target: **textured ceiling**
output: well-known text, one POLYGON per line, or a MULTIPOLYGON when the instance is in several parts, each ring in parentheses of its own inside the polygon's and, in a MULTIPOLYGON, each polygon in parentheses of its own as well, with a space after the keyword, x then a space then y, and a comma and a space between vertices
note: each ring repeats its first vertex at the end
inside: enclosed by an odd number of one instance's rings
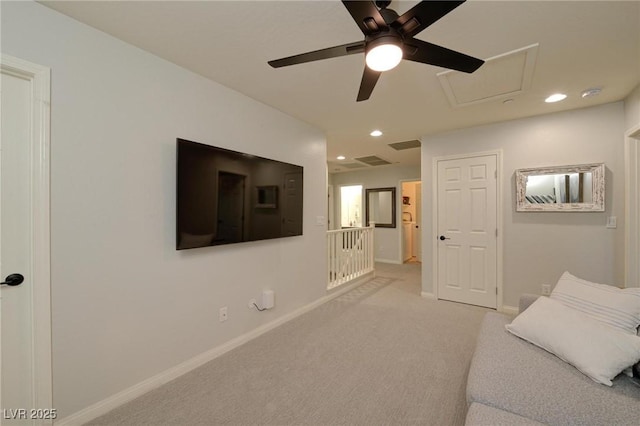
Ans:
MULTIPOLYGON (((305 52, 360 40, 363 36, 342 4, 336 1, 224 1, 106 1, 41 2, 46 5, 94 27, 274 107, 324 130, 328 139, 328 160, 343 154, 351 164, 354 158, 375 155, 395 163, 416 165, 420 162, 416 149, 397 151, 387 145, 453 129, 623 100, 640 81, 640 1, 477 1, 467 2, 419 34, 418 38, 484 59, 497 56, 538 43, 538 47, 530 87, 512 96, 513 102, 504 103, 502 98, 455 108, 451 105, 437 75, 443 68, 404 61, 396 68, 382 75, 370 99, 359 103, 355 102, 364 62, 361 54, 275 69, 268 66, 266 61, 305 52), (567 93, 570 98, 557 104, 544 104, 544 97, 559 91, 567 93), (602 87, 602 94, 583 100, 579 93, 591 87, 602 87), (381 138, 371 138, 368 133, 377 127, 385 133, 381 138)), ((481 93, 493 79, 478 74, 477 82, 469 78, 465 83, 471 92, 481 93)), ((401 14, 415 5, 415 1, 394 1, 390 7, 401 14)), ((331 161, 330 172, 340 168, 335 161, 331 161)))

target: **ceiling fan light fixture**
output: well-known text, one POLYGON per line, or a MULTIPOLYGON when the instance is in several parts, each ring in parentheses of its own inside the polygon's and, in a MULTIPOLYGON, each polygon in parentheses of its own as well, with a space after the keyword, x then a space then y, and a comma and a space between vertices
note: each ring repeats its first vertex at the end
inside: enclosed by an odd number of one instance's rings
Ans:
POLYGON ((381 72, 390 70, 397 66, 403 58, 402 43, 395 37, 381 37, 370 42, 367 49, 365 60, 368 67, 375 71, 381 72))
POLYGON ((357 102, 368 100, 382 73, 395 67, 404 59, 415 62, 447 68, 467 73, 474 73, 486 61, 415 38, 416 35, 460 6, 465 1, 420 1, 401 15, 388 7, 392 0, 360 1, 343 1, 341 1, 364 36, 364 40, 321 49, 270 61, 267 62, 271 67, 276 68, 356 54, 365 53, 365 67, 356 99, 357 102))

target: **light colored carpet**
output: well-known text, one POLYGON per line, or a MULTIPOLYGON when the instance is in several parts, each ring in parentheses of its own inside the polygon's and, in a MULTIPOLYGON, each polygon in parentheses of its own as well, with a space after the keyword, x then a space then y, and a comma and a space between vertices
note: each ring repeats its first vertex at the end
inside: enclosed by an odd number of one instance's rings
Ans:
POLYGON ((420 297, 420 264, 379 265, 377 278, 279 327, 177 379, 91 422, 95 425, 378 425, 388 424, 463 425, 466 412, 465 390, 467 373, 481 319, 487 309, 448 302, 428 300, 420 297))

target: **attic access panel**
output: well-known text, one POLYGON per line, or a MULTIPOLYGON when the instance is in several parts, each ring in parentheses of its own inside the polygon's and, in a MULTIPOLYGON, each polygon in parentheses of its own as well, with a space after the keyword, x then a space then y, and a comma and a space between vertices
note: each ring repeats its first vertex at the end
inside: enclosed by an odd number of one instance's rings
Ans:
POLYGON ((456 108, 511 97, 530 89, 537 57, 538 43, 528 46, 487 59, 485 63, 479 70, 472 74, 467 74, 449 70, 437 74, 437 75, 451 105, 456 108))

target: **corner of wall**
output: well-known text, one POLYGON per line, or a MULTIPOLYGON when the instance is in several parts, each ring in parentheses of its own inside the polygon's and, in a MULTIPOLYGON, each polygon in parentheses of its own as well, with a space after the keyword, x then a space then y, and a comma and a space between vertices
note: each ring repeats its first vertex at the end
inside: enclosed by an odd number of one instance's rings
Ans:
POLYGON ((626 97, 624 101, 625 123, 625 128, 627 131, 632 129, 636 126, 640 125, 640 84, 638 84, 632 92, 626 97))

